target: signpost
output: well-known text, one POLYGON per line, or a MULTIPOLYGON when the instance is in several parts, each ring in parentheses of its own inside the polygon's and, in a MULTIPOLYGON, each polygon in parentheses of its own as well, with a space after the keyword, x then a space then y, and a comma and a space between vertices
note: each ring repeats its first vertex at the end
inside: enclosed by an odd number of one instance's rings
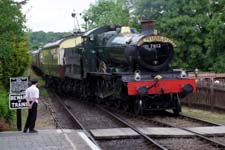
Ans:
POLYGON ((10 86, 9 103, 9 108, 12 109, 17 109, 17 128, 18 130, 22 130, 22 124, 21 109, 26 108, 27 108, 27 105, 25 97, 25 91, 28 87, 28 78, 26 77, 12 77, 14 78, 10 78, 10 86))

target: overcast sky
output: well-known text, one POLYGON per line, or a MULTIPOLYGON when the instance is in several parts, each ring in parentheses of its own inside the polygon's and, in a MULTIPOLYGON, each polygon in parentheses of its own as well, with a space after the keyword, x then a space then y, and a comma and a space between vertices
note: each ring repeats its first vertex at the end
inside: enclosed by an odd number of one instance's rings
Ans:
MULTIPOLYGON (((27 4, 22 8, 23 13, 26 14, 27 18, 27 26, 33 31, 39 31, 41 30, 46 32, 50 31, 57 32, 69 32, 73 30, 74 24, 74 18, 72 18, 71 13, 72 13, 74 9, 76 13, 82 13, 83 11, 84 10, 89 8, 89 5, 95 3, 96 0, 29 0, 27 4)), ((22 1, 20 0, 15 0, 18 1, 22 1)))

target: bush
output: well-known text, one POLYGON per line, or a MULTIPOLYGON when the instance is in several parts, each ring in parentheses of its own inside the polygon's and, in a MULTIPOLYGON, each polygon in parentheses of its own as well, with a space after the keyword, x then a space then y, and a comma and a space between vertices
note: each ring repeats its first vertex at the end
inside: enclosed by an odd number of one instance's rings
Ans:
POLYGON ((9 79, 10 77, 14 77, 21 76, 28 67, 29 65, 28 37, 25 34, 25 32, 26 28, 24 24, 25 22, 25 16, 22 14, 20 5, 16 5, 12 0, 0 0, 0 84, 4 86, 7 89, 9 85, 9 79))
POLYGON ((9 109, 9 104, 8 93, 4 89, 0 87, 0 118, 4 118, 6 121, 10 123, 14 120, 15 116, 15 111, 9 109))

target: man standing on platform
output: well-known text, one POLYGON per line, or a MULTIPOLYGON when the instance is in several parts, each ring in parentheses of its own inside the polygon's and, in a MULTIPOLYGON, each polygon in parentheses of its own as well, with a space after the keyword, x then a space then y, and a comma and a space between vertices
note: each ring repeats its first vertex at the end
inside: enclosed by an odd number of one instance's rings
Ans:
POLYGON ((37 133, 37 131, 35 129, 35 124, 37 115, 37 111, 39 95, 39 89, 37 87, 38 80, 36 79, 32 79, 31 81, 32 85, 30 87, 26 89, 25 93, 25 97, 27 102, 28 110, 28 114, 24 130, 23 132, 26 133, 29 128, 29 130, 30 133, 37 133))

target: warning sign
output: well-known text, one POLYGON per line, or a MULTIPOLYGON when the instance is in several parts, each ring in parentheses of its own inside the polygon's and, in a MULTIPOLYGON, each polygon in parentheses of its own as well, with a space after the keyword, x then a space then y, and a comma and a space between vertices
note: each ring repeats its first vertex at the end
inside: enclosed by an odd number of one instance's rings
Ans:
POLYGON ((13 77, 11 78, 10 79, 10 93, 18 93, 25 92, 25 91, 28 87, 28 78, 26 77, 13 77))
POLYGON ((25 97, 25 91, 28 87, 28 78, 26 77, 11 77, 10 80, 10 86, 9 103, 9 108, 12 109, 18 109, 27 108, 27 105, 25 97))
POLYGON ((25 98, 25 94, 23 93, 19 94, 10 94, 9 97, 9 108, 12 109, 19 109, 26 108, 27 106, 26 100, 25 98))

